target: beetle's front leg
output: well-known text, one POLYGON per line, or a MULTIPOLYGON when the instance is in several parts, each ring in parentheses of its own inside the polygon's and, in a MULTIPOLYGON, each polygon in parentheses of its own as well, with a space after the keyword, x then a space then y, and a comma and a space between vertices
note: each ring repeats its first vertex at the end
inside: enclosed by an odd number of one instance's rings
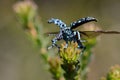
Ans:
POLYGON ((55 45, 59 50, 60 47, 55 43, 58 41, 57 38, 52 39, 54 40, 50 40, 52 41, 52 45, 47 48, 50 49, 54 47, 55 45))
POLYGON ((64 47, 65 48, 69 47, 68 46, 68 41, 66 41, 66 43, 64 47))

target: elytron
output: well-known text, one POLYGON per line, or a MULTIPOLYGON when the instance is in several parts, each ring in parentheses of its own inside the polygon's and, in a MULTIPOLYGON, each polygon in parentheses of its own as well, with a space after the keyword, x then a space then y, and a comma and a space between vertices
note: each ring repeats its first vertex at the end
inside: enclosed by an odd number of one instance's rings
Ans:
POLYGON ((60 28, 59 32, 51 32, 47 34, 51 35, 55 35, 55 37, 50 41, 52 41, 52 45, 47 48, 50 49, 54 47, 55 45, 57 48, 61 48, 55 43, 58 41, 63 39, 66 43, 66 47, 65 45, 64 48, 67 48, 68 44, 68 42, 74 41, 72 42, 77 42, 78 46, 78 48, 83 49, 84 51, 85 47, 82 43, 86 41, 81 39, 81 35, 90 36, 86 34, 88 33, 92 33, 96 34, 97 33, 102 34, 100 33, 111 34, 120 34, 120 32, 114 31, 101 31, 103 30, 95 31, 82 31, 72 30, 78 27, 83 24, 93 21, 97 22, 97 19, 93 17, 87 17, 79 19, 78 19, 78 20, 73 22, 68 26, 63 22, 62 21, 58 19, 52 18, 49 20, 48 19, 48 23, 52 23, 56 25, 60 28))

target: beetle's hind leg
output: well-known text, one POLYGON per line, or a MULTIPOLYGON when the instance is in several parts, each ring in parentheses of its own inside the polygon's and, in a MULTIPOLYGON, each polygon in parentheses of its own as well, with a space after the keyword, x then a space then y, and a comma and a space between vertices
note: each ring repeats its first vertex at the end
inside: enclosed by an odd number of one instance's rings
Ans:
POLYGON ((81 40, 81 36, 79 32, 77 30, 76 34, 77 32, 77 38, 78 48, 81 49, 82 49, 82 54, 84 52, 86 48, 82 43, 82 42, 86 42, 86 40, 81 40))
POLYGON ((83 54, 86 48, 82 43, 80 40, 77 40, 79 50, 80 49, 82 49, 82 52, 83 54))

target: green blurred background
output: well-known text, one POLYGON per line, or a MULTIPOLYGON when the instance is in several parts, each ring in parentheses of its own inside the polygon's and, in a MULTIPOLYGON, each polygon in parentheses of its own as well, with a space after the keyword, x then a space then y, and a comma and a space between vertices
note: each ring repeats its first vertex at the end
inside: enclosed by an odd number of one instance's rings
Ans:
MULTIPOLYGON (((52 80, 50 74, 47 70, 47 68, 45 64, 40 57, 39 52, 39 48, 35 47, 31 40, 21 27, 20 22, 19 24, 17 20, 15 14, 13 10, 13 4, 20 0, 1 0, 0 3, 0 80, 52 80)), ((120 31, 120 1, 118 0, 35 0, 35 1, 38 6, 38 12, 40 16, 44 26, 45 31, 54 31, 56 28, 58 31, 58 28, 52 25, 47 24, 47 20, 52 17, 61 19, 67 23, 68 24, 77 19, 88 16, 92 16, 98 19, 100 21, 96 24, 99 25, 102 29, 107 30, 115 30, 120 31)), ((93 49, 94 56, 93 54, 92 59, 92 60, 90 64, 90 68, 88 76, 88 80, 99 80, 101 76, 105 76, 105 75, 110 67, 111 66, 116 64, 120 64, 120 35, 102 35, 100 39, 96 45, 93 49)))

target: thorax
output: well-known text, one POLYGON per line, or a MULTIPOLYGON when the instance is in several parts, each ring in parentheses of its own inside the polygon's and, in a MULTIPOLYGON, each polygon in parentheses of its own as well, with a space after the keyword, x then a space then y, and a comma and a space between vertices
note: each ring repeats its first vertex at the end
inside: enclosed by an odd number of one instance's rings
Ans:
POLYGON ((72 40, 72 39, 74 36, 73 31, 70 29, 65 29, 63 32, 62 30, 63 34, 63 39, 68 40, 72 40))

